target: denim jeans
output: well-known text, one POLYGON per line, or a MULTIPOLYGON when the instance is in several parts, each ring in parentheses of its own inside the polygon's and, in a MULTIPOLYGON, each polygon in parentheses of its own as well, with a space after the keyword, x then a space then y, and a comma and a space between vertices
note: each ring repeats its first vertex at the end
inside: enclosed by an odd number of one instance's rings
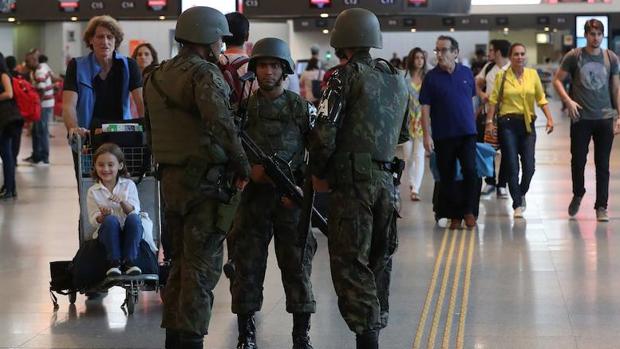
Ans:
POLYGON ((15 180, 16 163, 14 153, 14 149, 17 145, 17 140, 20 138, 22 129, 23 122, 14 122, 6 125, 0 134, 0 156, 2 160, 2 165, 4 181, 4 186, 7 192, 16 192, 16 178, 15 180))
POLYGON ((477 183, 476 160, 476 135, 472 135, 443 139, 438 139, 434 140, 437 165, 440 175, 439 198, 440 204, 445 205, 445 211, 448 215, 448 218, 462 218, 464 214, 471 214, 478 211, 474 209, 477 204, 477 200, 480 187, 477 183), (460 202, 455 199, 456 185, 454 178, 456 174, 456 163, 457 159, 460 161, 464 185, 464 199, 460 202))
POLYGON ((584 172, 586 164, 590 139, 592 139, 594 144, 594 159, 596 170, 596 199, 594 208, 607 208, 609 189, 609 180, 610 176, 609 167, 610 155, 614 137, 614 120, 612 118, 601 120, 581 120, 572 124, 570 129, 571 145, 571 166, 573 189, 573 195, 582 197, 586 193, 584 182, 584 172))
POLYGON ((137 214, 129 214, 125 221, 124 227, 121 227, 120 223, 117 217, 113 215, 106 216, 98 231, 98 240, 105 246, 108 258, 108 262, 115 264, 122 262, 127 262, 134 264, 138 256, 140 243, 143 233, 143 229, 140 216, 137 214))
POLYGON ((502 163, 506 162, 506 176, 513 203, 512 208, 522 207, 522 198, 528 192, 533 175, 535 171, 535 154, 536 132, 534 126, 534 122, 531 123, 531 132, 527 133, 526 126, 522 118, 515 118, 503 116, 498 118, 498 130, 500 143, 500 147, 502 152, 502 163), (522 173, 520 183, 519 181, 519 162, 520 160, 522 173))
POLYGON ((42 108, 41 113, 41 119, 33 124, 32 131, 32 138, 33 150, 32 157, 34 162, 38 162, 41 161, 45 162, 49 162, 49 122, 53 115, 53 107, 49 108, 42 108))

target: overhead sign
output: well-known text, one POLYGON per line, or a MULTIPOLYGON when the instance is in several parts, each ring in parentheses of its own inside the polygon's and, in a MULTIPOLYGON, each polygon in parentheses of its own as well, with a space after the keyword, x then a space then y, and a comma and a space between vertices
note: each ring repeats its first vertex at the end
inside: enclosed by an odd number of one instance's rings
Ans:
POLYGON ((413 14, 440 14, 444 15, 455 14, 465 14, 469 13, 471 5, 471 0, 305 0, 290 1, 274 0, 241 0, 245 14, 250 18, 287 18, 296 17, 313 16, 325 13, 335 16, 342 11, 350 8, 359 7, 367 9, 378 15, 413 14))
POLYGON ((67 21, 74 16, 79 20, 87 21, 94 16, 106 14, 118 19, 157 19, 162 16, 171 19, 177 18, 180 11, 180 0, 0 0, 0 18, 14 17, 18 21, 67 21))

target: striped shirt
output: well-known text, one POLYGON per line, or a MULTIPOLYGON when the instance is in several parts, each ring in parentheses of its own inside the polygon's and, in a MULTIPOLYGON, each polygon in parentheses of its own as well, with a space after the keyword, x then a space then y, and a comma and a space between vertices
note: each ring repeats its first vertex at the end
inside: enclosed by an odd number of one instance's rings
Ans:
POLYGON ((47 63, 40 63, 37 67, 32 78, 33 84, 39 93, 41 100, 41 108, 50 108, 54 107, 54 86, 52 80, 52 71, 47 63))

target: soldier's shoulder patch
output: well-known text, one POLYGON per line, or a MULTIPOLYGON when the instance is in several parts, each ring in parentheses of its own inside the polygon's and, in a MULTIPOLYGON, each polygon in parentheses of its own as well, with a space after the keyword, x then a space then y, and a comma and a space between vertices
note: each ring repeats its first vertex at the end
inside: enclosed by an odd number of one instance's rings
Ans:
POLYGON ((204 81, 208 84, 217 88, 223 88, 227 85, 217 65, 203 60, 199 68, 195 71, 196 77, 204 81))
POLYGON ((223 78, 219 72, 209 71, 208 73, 210 77, 211 83, 211 84, 217 88, 223 88, 227 85, 223 78))

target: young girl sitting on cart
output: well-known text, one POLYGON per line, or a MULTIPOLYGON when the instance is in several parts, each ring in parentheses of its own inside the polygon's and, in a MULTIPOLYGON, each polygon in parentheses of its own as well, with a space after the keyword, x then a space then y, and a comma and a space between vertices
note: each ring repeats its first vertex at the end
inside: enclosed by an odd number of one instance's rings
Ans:
POLYGON ((143 237, 143 228, 140 214, 140 203, 136 185, 130 178, 125 163, 124 154, 118 145, 106 142, 97 149, 92 158, 93 163, 92 178, 96 180, 95 184, 89 188, 87 196, 87 205, 89 221, 97 229, 93 237, 99 240, 105 247, 109 268, 106 273, 107 277, 121 275, 121 269, 128 275, 139 275, 143 272, 139 266, 140 242, 143 237))

